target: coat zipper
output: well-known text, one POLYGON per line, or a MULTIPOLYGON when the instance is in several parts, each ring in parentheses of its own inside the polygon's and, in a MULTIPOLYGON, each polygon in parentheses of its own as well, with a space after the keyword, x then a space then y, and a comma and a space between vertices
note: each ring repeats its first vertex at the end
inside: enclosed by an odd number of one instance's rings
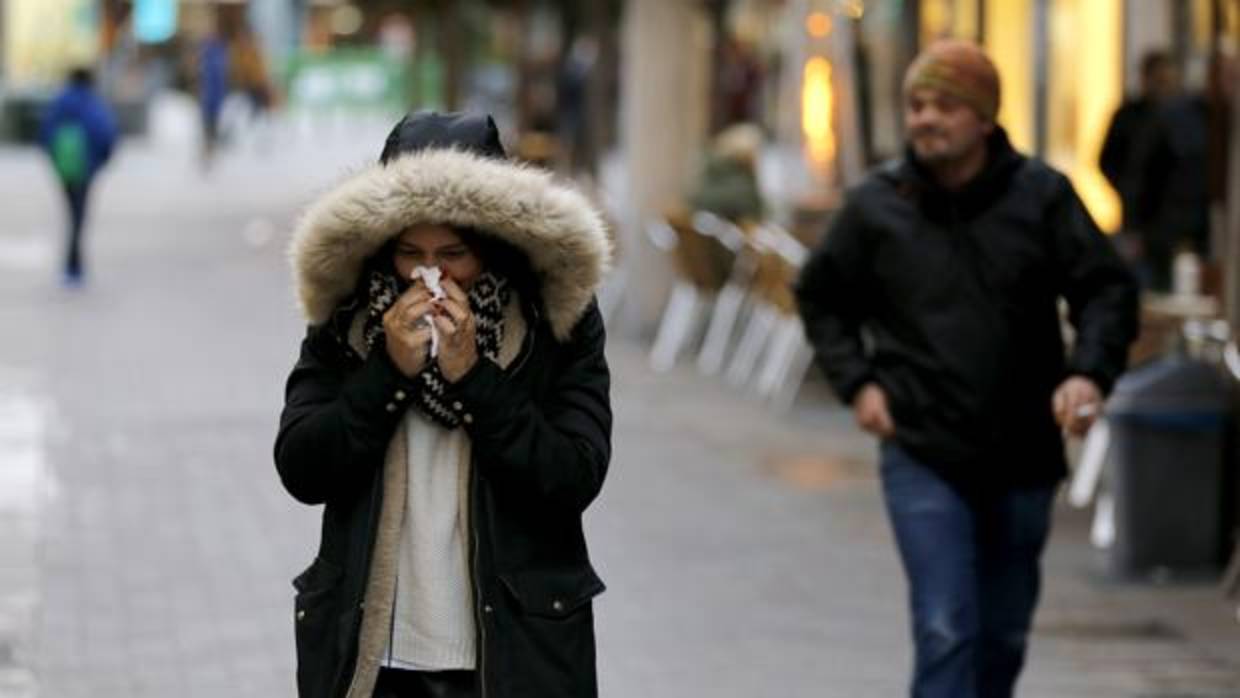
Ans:
MULTIPOLYGON (((480 540, 477 513, 480 496, 480 484, 475 457, 471 456, 469 511, 470 538, 472 550, 470 575, 474 591, 474 611, 476 623, 477 639, 476 644, 478 685, 481 698, 485 698, 489 695, 486 665, 486 657, 487 653, 485 600, 482 592, 479 573, 480 559, 480 540)), ((516 373, 523 367, 533 353, 536 335, 538 315, 536 307, 534 313, 535 321, 531 323, 528 332, 530 343, 524 352, 521 361, 511 372, 516 373)))
POLYGON ((474 587, 474 606, 477 634, 478 682, 481 698, 487 698, 486 650, 486 631, 483 607, 485 603, 482 592, 478 570, 479 566, 480 546, 476 513, 479 496, 479 485, 476 464, 471 462, 470 485, 470 510, 468 518, 470 529, 472 548, 470 576, 474 587))

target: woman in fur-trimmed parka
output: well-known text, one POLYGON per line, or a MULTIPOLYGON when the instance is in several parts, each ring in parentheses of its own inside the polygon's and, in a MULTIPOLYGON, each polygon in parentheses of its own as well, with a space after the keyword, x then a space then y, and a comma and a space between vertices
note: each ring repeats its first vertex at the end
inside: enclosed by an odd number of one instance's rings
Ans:
POLYGON ((610 249, 601 218, 582 195, 542 173, 507 161, 490 117, 424 112, 406 116, 387 137, 380 163, 351 177, 312 205, 294 235, 291 251, 297 291, 309 328, 289 381, 274 454, 281 481, 295 499, 324 506, 320 548, 312 564, 294 580, 298 686, 301 698, 420 696, 508 698, 588 698, 597 695, 592 599, 604 589, 589 560, 580 517, 600 490, 610 458, 611 416, 603 323, 592 296, 609 262, 610 249))

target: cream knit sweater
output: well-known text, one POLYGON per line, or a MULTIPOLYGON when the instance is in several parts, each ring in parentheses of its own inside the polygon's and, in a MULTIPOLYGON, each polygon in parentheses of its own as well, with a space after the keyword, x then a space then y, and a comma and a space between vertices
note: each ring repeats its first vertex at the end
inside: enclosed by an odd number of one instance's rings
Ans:
MULTIPOLYGON (((465 428, 446 430, 413 409, 408 410, 402 423, 406 449, 407 481, 398 555, 394 609, 388 642, 381 664, 395 668, 424 671, 472 669, 476 666, 476 636, 469 562, 469 491, 471 447, 465 428)), ((527 328, 515 293, 504 313, 505 338, 498 359, 501 366, 507 368, 520 352, 527 328)))
POLYGON ((394 613, 385 664, 399 668, 429 671, 475 668, 475 633, 468 559, 468 481, 470 462, 470 443, 463 429, 445 430, 414 409, 405 416, 409 470, 405 512, 399 554, 394 613))

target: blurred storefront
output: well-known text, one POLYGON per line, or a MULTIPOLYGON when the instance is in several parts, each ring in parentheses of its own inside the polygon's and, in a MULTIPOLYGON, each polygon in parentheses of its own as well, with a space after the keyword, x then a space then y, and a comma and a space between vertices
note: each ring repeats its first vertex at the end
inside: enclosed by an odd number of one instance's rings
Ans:
POLYGON ((1004 83, 1000 119, 1019 148, 1039 155, 1068 173, 1100 226, 1114 232, 1120 224, 1119 200, 1098 169, 1098 156, 1109 120, 1125 95, 1136 92, 1142 57, 1151 50, 1167 50, 1177 59, 1188 93, 1208 92, 1208 65, 1229 55, 1234 59, 1240 36, 1240 5, 1231 0, 920 0, 918 29, 922 42, 941 36, 967 37, 982 42, 997 62, 1004 83))
MULTIPOLYGON (((626 97, 621 119, 630 121, 625 149, 630 155, 648 138, 642 135, 687 95, 707 103, 711 112, 684 131, 683 147, 650 147, 650 161, 665 169, 659 174, 643 169, 643 156, 632 158, 631 186, 639 191, 658 180, 650 196, 637 196, 632 205, 636 217, 660 215, 670 189, 684 191, 707 137, 739 119, 759 124, 769 137, 763 186, 771 196, 770 215, 791 228, 805 220, 810 234, 822 232, 821 221, 839 201, 842 192, 871 166, 899 153, 903 146, 901 84, 904 70, 919 49, 936 38, 954 36, 982 42, 996 62, 1004 82, 1000 121, 1020 150, 1042 157, 1069 175, 1098 223, 1110 233, 1120 225, 1120 202, 1097 166, 1102 142, 1114 111, 1136 86, 1142 57, 1153 48, 1172 53, 1185 77, 1186 94, 1205 94, 1212 106, 1211 189, 1221 202, 1227 168, 1227 107, 1221 87, 1209 79, 1219 64, 1234 59, 1240 40, 1240 2, 1220 0, 675 0, 659 16, 641 0, 627 1, 625 30, 633 49, 642 48, 646 57, 625 56, 647 70, 625 70, 626 97), (705 84, 689 76, 664 75, 656 93, 648 83, 657 66, 696 66, 703 60, 710 75, 705 84), (649 47, 661 34, 655 25, 678 27, 666 33, 667 46, 649 47)), ((643 245, 638 224, 630 224, 633 247, 643 245)), ((643 270, 659 268, 647 259, 639 262, 643 270)))

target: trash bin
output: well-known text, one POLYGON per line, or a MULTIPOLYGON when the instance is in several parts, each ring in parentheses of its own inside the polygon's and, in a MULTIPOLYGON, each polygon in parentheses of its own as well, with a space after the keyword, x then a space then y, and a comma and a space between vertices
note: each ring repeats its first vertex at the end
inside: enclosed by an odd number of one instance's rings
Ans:
POLYGON ((1114 575, 1128 578, 1149 576, 1194 577, 1218 572, 1226 558, 1230 524, 1226 447, 1231 426, 1230 386, 1216 367, 1179 354, 1155 360, 1127 374, 1117 384, 1106 409, 1111 432, 1107 477, 1114 500, 1114 541, 1109 550, 1109 569, 1114 575))

